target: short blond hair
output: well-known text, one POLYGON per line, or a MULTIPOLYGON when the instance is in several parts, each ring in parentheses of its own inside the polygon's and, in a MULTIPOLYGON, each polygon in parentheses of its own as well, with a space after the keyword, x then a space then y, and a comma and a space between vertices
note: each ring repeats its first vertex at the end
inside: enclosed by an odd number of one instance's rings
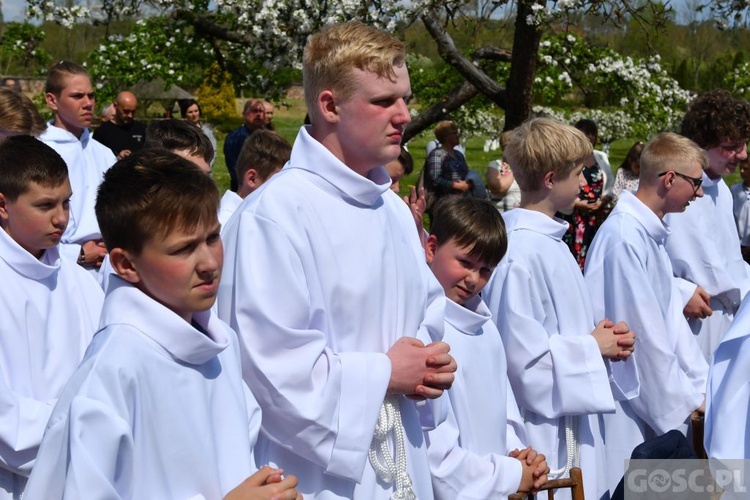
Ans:
POLYGON ((653 180, 661 173, 670 170, 683 173, 687 166, 696 161, 704 171, 708 166, 709 161, 705 151, 695 142, 683 136, 670 132, 665 132, 657 135, 646 144, 640 156, 640 170, 639 179, 647 181, 653 180))
POLYGON ((510 165, 515 178, 521 190, 526 192, 535 191, 541 188, 544 176, 547 172, 551 172, 556 176, 565 176, 574 169, 576 164, 592 153, 592 146, 590 142, 582 132, 573 127, 548 118, 536 118, 526 122, 511 132, 504 153, 504 158, 510 165))
POLYGON ((303 80, 305 100, 310 118, 314 124, 317 113, 317 97, 325 90, 331 90, 340 99, 344 101, 350 97, 356 88, 350 72, 354 69, 373 72, 380 78, 388 78, 394 80, 396 76, 393 68, 402 66, 405 61, 405 49, 404 44, 388 33, 358 21, 351 21, 346 23, 330 25, 308 39, 303 56, 303 80))

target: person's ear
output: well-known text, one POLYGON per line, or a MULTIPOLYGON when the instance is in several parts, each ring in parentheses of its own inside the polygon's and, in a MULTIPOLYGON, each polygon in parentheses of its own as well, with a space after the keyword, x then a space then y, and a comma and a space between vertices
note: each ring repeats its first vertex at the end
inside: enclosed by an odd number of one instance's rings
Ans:
POLYGON ((337 123, 339 120, 339 113, 335 96, 331 90, 323 90, 318 96, 317 102, 321 117, 326 121, 330 123, 337 123))
POLYGON ((251 168, 246 171, 245 176, 245 181, 246 185, 252 189, 256 189, 261 183, 257 171, 251 168))
POLYGON ((438 241, 435 235, 430 235, 427 239, 425 245, 425 254, 427 264, 432 264, 436 254, 438 243, 438 241))
POLYGON ((547 190, 552 189, 552 188, 554 184, 554 173, 551 171, 549 171, 544 174, 543 179, 543 185, 547 190))
POLYGON ((8 212, 8 205, 9 201, 6 196, 2 193, 0 193, 0 223, 6 223, 9 217, 8 212))
POLYGON ((130 253, 124 249, 118 248, 114 248, 109 253, 110 263, 115 270, 118 276, 133 284, 140 282, 140 277, 135 264, 130 253))
POLYGON ((45 100, 49 108, 53 111, 57 111, 58 108, 57 103, 57 97, 54 93, 50 92, 45 93, 45 100))

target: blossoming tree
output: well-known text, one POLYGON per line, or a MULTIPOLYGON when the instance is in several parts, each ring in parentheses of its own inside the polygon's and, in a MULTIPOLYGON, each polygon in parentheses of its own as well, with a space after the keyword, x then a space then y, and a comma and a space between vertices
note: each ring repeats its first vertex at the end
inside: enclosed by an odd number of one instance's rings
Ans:
MULTIPOLYGON (((109 39, 91 59, 91 69, 103 87, 133 84, 128 80, 161 76, 169 84, 180 80, 200 58, 212 58, 233 75, 237 86, 268 93, 289 81, 288 68, 300 67, 302 48, 308 36, 328 23, 357 18, 392 31, 413 22, 422 22, 435 43, 442 59, 453 69, 453 87, 442 87, 439 95, 422 96, 415 69, 424 69, 412 64, 413 79, 422 107, 406 131, 407 138, 416 135, 447 113, 454 113, 478 97, 505 110, 504 128, 513 128, 531 115, 533 93, 558 94, 576 89, 584 93, 603 84, 617 90, 618 102, 608 104, 615 111, 612 123, 625 122, 634 131, 668 123, 686 99, 656 60, 635 62, 612 53, 589 55, 588 59, 575 54, 586 45, 579 41, 549 40, 550 45, 539 46, 550 25, 565 26, 577 12, 597 13, 604 22, 620 22, 631 19, 658 23, 669 9, 669 1, 595 0, 476 0, 469 4, 460 0, 325 0, 153 0, 147 5, 141 0, 98 0, 91 9, 78 5, 62 7, 49 0, 27 0, 31 14, 46 19, 55 19, 67 26, 92 17, 105 20, 144 11, 144 5, 161 16, 142 20, 129 35, 109 39), (509 7, 515 15, 512 51, 489 47, 457 47, 445 26, 465 16, 488 20, 509 7), (571 51, 561 60, 560 50, 571 51)), ((475 128, 498 127, 498 123, 479 106, 471 114, 475 128)), ((423 90, 435 83, 425 80, 423 90)))

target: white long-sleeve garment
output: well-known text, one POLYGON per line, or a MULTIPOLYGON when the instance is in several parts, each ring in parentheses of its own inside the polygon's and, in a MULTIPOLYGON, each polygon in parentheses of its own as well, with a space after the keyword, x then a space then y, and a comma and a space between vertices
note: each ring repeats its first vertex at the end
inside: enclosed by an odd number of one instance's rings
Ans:
POLYGON ((260 424, 260 410, 242 380, 237 335, 210 311, 195 314, 193 320, 200 330, 120 278, 113 275, 102 313, 100 329, 94 337, 83 361, 64 390, 51 416, 26 493, 28 499, 76 498, 81 499, 156 499, 221 498, 256 470, 253 448, 260 424))
POLYGON ((70 220, 62 239, 62 250, 65 257, 74 261, 78 256, 80 245, 90 240, 102 238, 100 232, 95 212, 95 205, 98 186, 102 182, 104 173, 117 161, 110 149, 92 138, 89 128, 84 128, 80 139, 71 133, 49 122, 46 130, 39 136, 39 140, 51 147, 61 156, 66 163, 73 194, 70 203, 70 220))
POLYGON ((733 214, 733 201, 731 193, 723 179, 711 180, 704 171, 702 188, 705 195, 691 203, 683 213, 666 214, 664 220, 673 231, 665 244, 675 275, 682 280, 680 287, 685 302, 692 294, 696 285, 701 286, 712 298, 711 304, 714 314, 704 319, 691 319, 689 322, 694 333, 698 336, 702 352, 709 363, 713 352, 731 323, 735 311, 750 288, 750 275, 748 264, 743 261, 733 214))
POLYGON ((518 491, 523 467, 518 459, 507 457, 511 450, 525 448, 525 432, 514 396, 507 377, 507 366, 502 340, 491 318, 490 312, 479 296, 463 307, 451 301, 446 302, 446 320, 444 340, 451 346, 451 352, 458 365, 455 382, 448 392, 451 406, 447 420, 426 433, 435 498, 447 500, 466 499, 501 499, 518 491))
POLYGON ((97 327, 104 295, 94 278, 77 265, 60 258, 57 246, 46 251, 39 260, 18 245, 5 231, 0 230, 0 345, 0 499, 17 498, 21 494, 34 462, 49 417, 53 407, 65 383, 77 367, 97 327))
POLYGON ((624 474, 624 460, 629 459, 634 448, 646 440, 675 429, 683 430, 690 413, 702 404, 706 388, 708 366, 682 312, 683 306, 664 245, 671 232, 655 213, 629 192, 623 192, 615 208, 596 234, 588 253, 585 270, 585 279, 591 294, 595 317, 607 317, 625 321, 636 334, 636 348, 633 355, 640 380, 640 391, 638 396, 628 401, 617 401, 618 411, 604 416, 607 459, 610 475, 610 488, 614 489, 624 474))
MULTIPOLYGON (((268 438, 262 457, 299 476, 299 490, 308 498, 339 498, 386 499, 394 490, 393 486, 378 482, 367 455, 391 374, 391 365, 385 353, 400 337, 419 337, 424 343, 442 339, 445 299, 441 288, 427 266, 410 210, 390 188, 390 178, 384 168, 373 169, 368 179, 350 170, 302 128, 295 142, 289 163, 250 197, 246 198, 222 231, 225 250, 224 272, 218 300, 218 313, 238 332, 242 345, 244 375, 264 411, 262 439, 268 438)), ((401 396, 400 407, 405 434, 408 470, 419 500, 432 498, 429 469, 421 425, 414 402, 401 396)))
POLYGON ((733 200, 733 213, 740 243, 741 246, 750 246, 750 202, 748 189, 742 181, 731 186, 730 190, 733 200))
POLYGON ((715 352, 709 373, 705 420, 704 443, 708 457, 714 459, 750 459, 750 299, 746 298, 742 303, 730 328, 725 335, 715 352))
POLYGON ((611 380, 596 340, 590 335, 595 326, 590 296, 579 267, 561 238, 568 228, 567 223, 538 212, 521 208, 503 214, 508 234, 508 251, 490 280, 483 294, 503 339, 508 363, 508 375, 525 423, 528 444, 546 456, 548 463, 553 470, 565 467, 567 456, 563 416, 580 415, 580 464, 583 473, 586 498, 598 499, 607 494, 606 464, 600 414, 615 411, 613 389, 619 399, 637 394, 638 386, 634 371, 623 370, 621 378, 611 380))

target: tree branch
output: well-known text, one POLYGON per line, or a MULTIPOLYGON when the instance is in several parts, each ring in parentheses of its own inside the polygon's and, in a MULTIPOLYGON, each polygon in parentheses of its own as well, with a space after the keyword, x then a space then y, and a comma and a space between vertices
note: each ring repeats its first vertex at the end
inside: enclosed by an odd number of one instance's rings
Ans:
POLYGON ((427 30, 435 41, 441 58, 455 69, 470 83, 501 108, 505 109, 506 101, 506 90, 460 53, 456 47, 453 40, 433 13, 427 13, 421 18, 427 30))
POLYGON ((216 23, 212 20, 210 15, 199 15, 192 11, 181 9, 175 9, 172 14, 172 18, 184 21, 193 26, 199 32, 206 36, 246 46, 252 46, 257 42, 254 38, 241 32, 230 30, 216 23))
POLYGON ((490 60, 500 62, 505 62, 510 63, 512 56, 512 51, 490 46, 488 47, 481 47, 475 50, 472 54, 473 57, 480 59, 490 60))
POLYGON ((461 86, 455 89, 436 103, 430 106, 413 119, 404 132, 404 142, 407 142, 433 124, 439 121, 452 112, 457 110, 480 93, 475 86, 465 80, 461 86))

